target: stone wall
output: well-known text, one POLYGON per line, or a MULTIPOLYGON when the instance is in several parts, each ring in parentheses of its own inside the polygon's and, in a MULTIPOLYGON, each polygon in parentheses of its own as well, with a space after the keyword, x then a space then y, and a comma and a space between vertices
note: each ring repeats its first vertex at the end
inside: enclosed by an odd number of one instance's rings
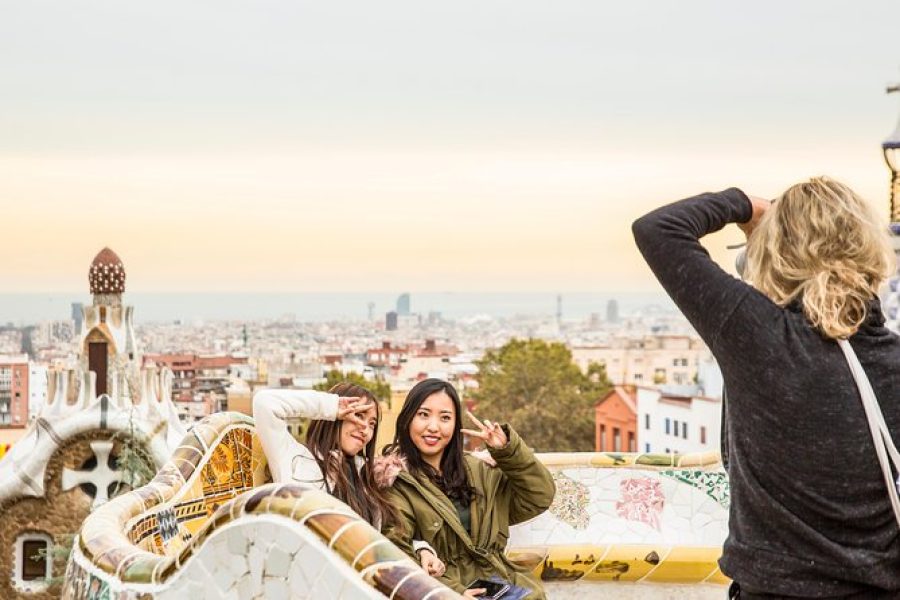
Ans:
MULTIPOLYGON (((3 517, 0 521, 0 570, 4 575, 0 580, 0 598, 22 600, 41 600, 59 597, 60 585, 54 585, 41 593, 21 593, 13 585, 14 577, 16 539, 23 533, 36 532, 49 534, 57 544, 68 544, 70 536, 78 532, 83 521, 90 511, 93 499, 77 486, 66 492, 61 491, 62 472, 64 468, 79 470, 85 462, 94 455, 89 442, 109 439, 110 432, 96 431, 75 437, 67 442, 53 454, 46 471, 46 498, 24 497, 11 500, 0 507, 0 513, 3 517)), ((60 559, 52 566, 52 577, 61 579, 66 568, 65 559, 60 559)))

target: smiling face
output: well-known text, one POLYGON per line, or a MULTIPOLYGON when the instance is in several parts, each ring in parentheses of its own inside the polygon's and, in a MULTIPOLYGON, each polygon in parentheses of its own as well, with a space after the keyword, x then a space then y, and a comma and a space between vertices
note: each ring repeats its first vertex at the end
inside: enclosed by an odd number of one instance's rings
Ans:
POLYGON ((376 404, 370 401, 365 408, 355 413, 354 416, 364 421, 365 426, 359 424, 353 421, 345 420, 341 422, 340 435, 340 446, 343 453, 350 457, 355 456, 361 452, 373 437, 375 433, 378 421, 378 413, 376 404))
POLYGON ((410 422, 409 429, 410 438, 421 454, 424 461, 439 471, 442 457, 445 449, 453 438, 456 419, 454 402, 446 392, 440 391, 429 395, 418 409, 410 422))

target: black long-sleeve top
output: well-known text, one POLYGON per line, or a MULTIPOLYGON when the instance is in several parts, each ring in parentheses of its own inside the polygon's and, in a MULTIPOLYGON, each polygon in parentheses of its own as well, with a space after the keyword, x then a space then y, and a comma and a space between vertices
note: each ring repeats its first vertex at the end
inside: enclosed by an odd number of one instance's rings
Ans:
MULTIPOLYGON (((725 272, 709 256, 698 240, 730 223, 747 222, 752 214, 751 202, 742 191, 733 188, 719 193, 708 193, 659 208, 636 221, 632 227, 638 247, 663 287, 712 351, 723 373, 728 400, 726 424, 731 492, 729 532, 719 564, 723 572, 749 590, 800 597, 825 597, 893 590, 900 598, 900 529, 893 513, 856 386, 839 346, 813 329, 797 303, 782 308, 751 286, 725 272)), ((900 443, 900 338, 886 329, 878 300, 873 298, 866 322, 850 340, 873 386, 893 438, 900 443)))

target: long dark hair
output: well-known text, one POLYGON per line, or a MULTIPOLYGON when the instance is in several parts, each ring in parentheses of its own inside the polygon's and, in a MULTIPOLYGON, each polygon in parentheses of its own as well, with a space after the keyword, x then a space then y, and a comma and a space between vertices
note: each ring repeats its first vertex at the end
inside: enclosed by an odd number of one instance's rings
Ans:
POLYGON ((374 404, 377 416, 372 438, 363 449, 361 454, 365 462, 363 468, 357 471, 354 457, 347 457, 340 448, 340 437, 343 421, 312 420, 307 434, 306 445, 319 465, 325 479, 326 490, 331 494, 347 504, 358 514, 371 524, 377 526, 386 526, 397 522, 397 513, 395 508, 375 482, 373 476, 374 471, 373 466, 378 429, 381 418, 381 408, 374 394, 364 387, 348 382, 341 382, 332 387, 328 392, 343 397, 355 397, 366 398, 374 404))
POLYGON ((455 388, 449 383, 439 379, 432 378, 421 381, 411 389, 397 418, 395 437, 393 443, 386 451, 398 450, 406 458, 410 472, 414 475, 423 474, 439 487, 450 499, 465 504, 470 503, 476 494, 468 480, 463 458, 463 436, 461 432, 461 403, 455 388), (410 436, 409 429, 413 419, 421 406, 428 397, 439 392, 445 392, 453 400, 455 418, 453 434, 441 457, 440 473, 425 461, 410 436))

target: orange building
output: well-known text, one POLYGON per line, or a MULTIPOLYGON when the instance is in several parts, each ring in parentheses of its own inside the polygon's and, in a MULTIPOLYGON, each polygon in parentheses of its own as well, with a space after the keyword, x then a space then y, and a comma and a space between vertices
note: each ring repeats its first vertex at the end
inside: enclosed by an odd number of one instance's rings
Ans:
POLYGON ((595 450, 599 452, 637 452, 637 394, 634 386, 616 386, 595 404, 595 450))

